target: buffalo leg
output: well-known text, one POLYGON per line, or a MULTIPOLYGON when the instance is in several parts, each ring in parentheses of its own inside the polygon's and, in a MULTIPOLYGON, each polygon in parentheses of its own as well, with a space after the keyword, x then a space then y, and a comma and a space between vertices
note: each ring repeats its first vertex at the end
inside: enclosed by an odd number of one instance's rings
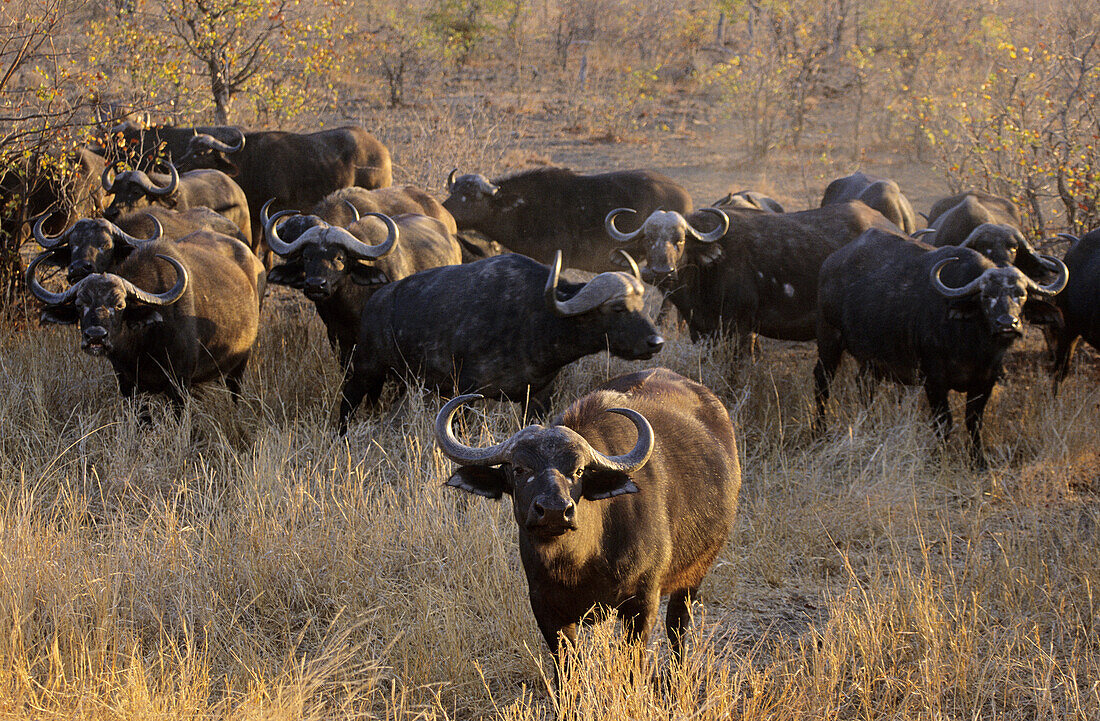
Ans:
POLYGON ((830 385, 837 371, 843 356, 843 346, 840 332, 819 325, 818 332, 818 360, 814 369, 816 414, 813 426, 814 433, 819 434, 823 431, 826 407, 830 394, 830 385))
POLYGON ((644 644, 648 639, 658 614, 660 601, 659 587, 654 585, 642 595, 636 596, 620 605, 618 610, 625 630, 629 639, 633 642, 640 641, 644 644))
POLYGON ((870 364, 865 363, 860 365, 859 371, 857 375, 857 390, 861 404, 865 407, 869 407, 873 401, 877 384, 877 380, 873 369, 870 364))
POLYGON ((567 621, 542 601, 537 594, 529 592, 529 596, 533 613, 540 630, 554 659, 555 683, 560 691, 561 685, 561 676, 568 668, 569 652, 575 648, 577 631, 577 621, 567 621))
POLYGON ((364 399, 365 396, 371 404, 375 403, 381 394, 385 379, 385 374, 367 374, 359 373, 350 368, 341 392, 341 401, 339 413, 339 431, 342 436, 347 433, 348 420, 364 399))
POLYGON ((1078 334, 1068 329, 1056 330, 1056 340, 1053 353, 1054 359, 1052 369, 1053 393, 1057 395, 1060 385, 1065 379, 1068 374, 1070 363, 1080 339, 1078 334))
POLYGON ((683 589, 670 594, 666 614, 666 632, 670 643, 674 661, 678 664, 682 658, 683 642, 683 637, 690 623, 690 604, 692 600, 698 598, 698 587, 690 589, 683 589))
POLYGON ((135 404, 139 425, 144 426, 148 426, 152 424, 152 415, 147 403, 136 396, 136 385, 135 380, 121 374, 117 374, 117 378, 121 395, 126 399, 135 404))
POLYGON ((948 387, 929 381, 925 383, 926 395, 932 411, 932 423, 934 432, 941 442, 946 440, 952 429, 953 423, 948 398, 948 387))
POLYGON ((965 414, 965 423, 971 440, 971 460, 974 467, 980 470, 984 470, 988 467, 984 451, 984 447, 981 435, 985 407, 989 399, 993 387, 991 387, 978 392, 969 392, 966 399, 965 414))
POLYGON ((238 405, 242 395, 243 376, 247 365, 247 357, 232 371, 226 376, 225 381, 227 388, 231 394, 234 404, 238 405))

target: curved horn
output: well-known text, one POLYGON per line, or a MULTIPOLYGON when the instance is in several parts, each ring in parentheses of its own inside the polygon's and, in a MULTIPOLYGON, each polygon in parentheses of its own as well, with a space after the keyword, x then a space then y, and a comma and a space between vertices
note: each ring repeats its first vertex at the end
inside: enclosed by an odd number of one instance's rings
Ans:
POLYGON ((271 250, 279 256, 288 256, 296 252, 306 241, 305 234, 290 243, 284 242, 279 236, 277 230, 278 221, 282 218, 291 215, 300 215, 298 210, 282 210, 269 218, 266 212, 275 199, 271 199, 261 208, 261 219, 263 223, 264 235, 271 250))
POLYGON ((559 316, 566 317, 569 315, 564 311, 561 303, 557 299, 556 295, 562 260, 562 254, 560 248, 556 253, 548 278, 544 291, 544 296, 548 306, 559 316))
POLYGON ((139 247, 158 240, 163 236, 163 228, 158 218, 150 213, 142 213, 150 218, 154 226, 153 236, 145 239, 137 238, 129 234, 108 220, 104 219, 107 223, 110 231, 113 237, 135 248, 139 247))
POLYGON ((706 212, 716 214, 719 218, 719 224, 717 228, 705 234, 701 233, 688 223, 688 229, 693 238, 701 242, 707 243, 711 243, 716 241, 725 235, 728 230, 730 221, 728 215, 719 209, 710 207, 701 208, 699 213, 706 212))
POLYGON ((930 280, 934 288, 942 295, 949 298, 959 298, 968 296, 978 292, 980 288, 981 275, 960 288, 951 288, 945 285, 940 278, 940 274, 944 266, 959 259, 955 257, 948 257, 938 262, 932 269, 930 275, 930 280))
POLYGON ((48 236, 44 234, 43 229, 44 222, 56 211, 51 209, 34 218, 33 233, 35 239, 38 244, 44 248, 51 249, 66 242, 67 229, 55 236, 48 236))
POLYGON ((148 193, 157 196, 166 196, 175 193, 178 188, 180 180, 179 174, 174 164, 167 162, 170 179, 167 186, 161 187, 152 184, 151 179, 146 178, 150 181, 148 184, 142 183, 143 189, 148 193))
POLYGON ((361 219, 359 211, 357 207, 349 200, 345 199, 343 202, 348 206, 352 213, 354 218, 353 222, 359 221, 361 219))
POLYGON ((392 252, 396 245, 399 235, 399 229, 395 221, 387 215, 376 212, 368 212, 362 217, 377 217, 387 226, 387 239, 380 244, 376 245, 369 245, 361 241, 348 231, 341 228, 332 228, 337 234, 338 242, 346 248, 350 253, 363 259, 376 260, 392 252))
POLYGON ((627 417, 636 426, 638 433, 638 439, 633 449, 625 455, 615 456, 607 456, 597 451, 589 445, 588 450, 595 459, 597 465, 603 469, 622 472, 628 474, 638 470, 645 465, 652 453, 655 442, 654 434, 651 426, 647 419, 640 413, 634 410, 625 408, 611 408, 606 411, 627 417))
POLYGON ((616 253, 621 254, 628 264, 634 277, 640 282, 642 282, 642 278, 640 268, 630 254, 623 249, 619 248, 614 251, 613 255, 616 253))
POLYGON ((1059 273, 1057 278, 1049 284, 1045 285, 1040 285, 1029 278, 1028 288, 1036 292, 1045 295, 1055 295, 1063 290, 1068 283, 1069 277, 1069 270, 1063 261, 1053 256, 1042 254, 1036 254, 1036 257, 1039 261, 1041 265, 1051 271, 1059 273))
POLYGON ((910 237, 914 239, 918 239, 926 235, 931 234, 935 234, 937 231, 933 228, 925 228, 913 232, 910 237))
POLYGON ((484 398, 478 394, 465 394, 453 398, 444 405, 436 416, 434 427, 436 442, 443 454, 454 462, 464 465, 474 465, 483 466, 500 464, 506 460, 505 450, 507 441, 485 448, 475 448, 462 443, 453 435, 452 418, 458 408, 469 401, 484 398))
POLYGON ((142 290, 126 279, 122 279, 122 284, 128 294, 147 304, 163 306, 172 304, 179 300, 187 289, 189 278, 186 268, 177 260, 169 256, 158 254, 155 257, 169 262, 175 269, 177 273, 177 280, 173 287, 163 293, 157 294, 142 290))
POLYGON ((32 295, 46 304, 52 306, 62 305, 70 301, 87 279, 83 279, 76 284, 71 286, 61 293, 52 293, 41 286, 36 277, 36 269, 43 260, 53 255, 53 250, 51 249, 40 254, 32 260, 25 272, 26 284, 32 295))
POLYGON ((112 174, 117 175, 119 171, 119 167, 124 164, 122 160, 118 160, 105 167, 105 168, 101 176, 101 184, 105 192, 110 193, 113 187, 114 181, 112 177, 110 181, 108 179, 112 174))
POLYGON ((636 214, 636 210, 628 208, 618 208, 609 212, 605 219, 605 229, 608 235, 614 240, 621 243, 625 243, 633 241, 644 229, 644 225, 632 233, 624 233, 620 231, 615 227, 614 220, 619 214, 624 213, 636 214))
POLYGON ((1056 237, 1070 241, 1072 243, 1076 243, 1079 241, 1079 237, 1068 233, 1058 233, 1056 237))
POLYGON ((455 166, 449 174, 447 179, 446 188, 448 192, 453 192, 454 182, 454 178, 457 173, 458 168, 455 166))
POLYGON ((238 135, 239 139, 235 146, 231 146, 212 136, 207 143, 211 149, 225 153, 233 153, 240 152, 245 147, 245 134, 238 128, 232 128, 238 135))

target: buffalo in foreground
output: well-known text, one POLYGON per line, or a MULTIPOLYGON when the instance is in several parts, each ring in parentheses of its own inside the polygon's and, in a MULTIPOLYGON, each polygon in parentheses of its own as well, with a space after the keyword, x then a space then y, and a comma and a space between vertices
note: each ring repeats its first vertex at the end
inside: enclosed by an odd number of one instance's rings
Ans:
POLYGON ((942 438, 949 434, 953 422, 947 398, 950 390, 966 393, 966 425, 970 435, 972 460, 978 468, 986 465, 981 430, 984 410, 996 381, 1001 376, 1004 354, 1023 333, 1022 317, 1056 323, 1060 314, 1048 299, 1063 289, 1069 277, 1065 266, 1055 259, 1048 258, 1059 267, 1058 279, 1042 287, 1014 267, 999 267, 970 248, 947 247, 936 249, 924 243, 873 229, 827 258, 821 269, 818 321, 818 361, 814 370, 817 417, 815 425, 820 429, 831 382, 846 351, 859 362, 861 383, 868 392, 876 380, 885 378, 911 386, 922 382, 932 410, 934 431, 942 438))
POLYGON ((475 391, 529 405, 536 414, 544 415, 555 378, 564 366, 582 357, 605 350, 627 359, 650 359, 665 343, 643 311, 644 286, 638 276, 620 272, 605 272, 584 283, 559 282, 561 256, 559 252, 551 269, 523 255, 507 254, 465 264, 430 269, 386 285, 374 293, 363 307, 360 334, 344 389, 340 412, 340 429, 364 397, 374 404, 388 376, 417 379, 444 394, 475 391))
POLYGON ((490 181, 480 174, 450 175, 447 186, 450 195, 442 204, 454 217, 459 229, 476 231, 511 251, 525 255, 543 263, 550 263, 559 249, 566 267, 596 272, 620 269, 614 257, 615 247, 603 231, 603 221, 608 212, 619 207, 633 207, 646 215, 659 209, 688 213, 692 206, 691 196, 682 187, 669 178, 651 171, 633 170, 584 175, 565 168, 545 167, 490 181))
POLYGON ((661 596, 669 596, 665 627, 675 655, 680 656, 684 632, 690 620, 689 603, 728 538, 734 522, 741 479, 734 429, 722 403, 705 387, 660 367, 612 379, 580 399, 547 426, 530 425, 502 442, 487 448, 468 447, 454 437, 450 421, 460 405, 480 396, 461 395, 447 403, 435 418, 436 440, 444 455, 459 464, 446 485, 493 499, 511 496, 532 611, 546 643, 556 655, 562 638, 572 646, 578 624, 592 608, 617 610, 631 638, 646 641, 657 618, 661 596))
POLYGON ((620 209, 607 216, 606 232, 625 247, 641 243, 647 257, 644 278, 664 291, 688 324, 693 340, 727 331, 740 336, 743 344, 751 349, 752 333, 789 341, 814 339, 818 274, 825 257, 872 227, 897 229, 881 215, 858 200, 795 213, 775 214, 753 210, 704 208, 686 217, 674 212, 653 212, 636 232, 624 233, 616 227, 616 216, 630 209, 620 209))
POLYGON ((901 192, 898 184, 894 181, 858 172, 833 180, 826 189, 821 202, 821 207, 855 200, 859 200, 876 210, 907 234, 913 233, 918 228, 916 216, 909 201, 901 192))
POLYGON ((1063 236, 1075 242, 1063 259, 1070 273, 1069 282, 1064 290, 1057 296, 1056 301, 1064 316, 1064 326, 1054 332, 1055 339, 1053 377, 1055 391, 1067 375, 1072 357, 1081 338, 1094 348, 1100 349, 1100 229, 1089 232, 1079 239, 1068 235, 1063 236))
POLYGON ((58 294, 44 289, 35 276, 37 267, 52 251, 39 255, 27 269, 27 284, 33 295, 47 305, 43 322, 80 325, 83 351, 110 360, 123 396, 128 398, 139 392, 164 394, 179 408, 185 401, 184 393, 194 384, 223 378, 236 399, 240 394, 242 377, 258 332, 264 270, 259 260, 239 240, 202 230, 178 242, 147 243, 137 249, 112 273, 93 273, 58 294))

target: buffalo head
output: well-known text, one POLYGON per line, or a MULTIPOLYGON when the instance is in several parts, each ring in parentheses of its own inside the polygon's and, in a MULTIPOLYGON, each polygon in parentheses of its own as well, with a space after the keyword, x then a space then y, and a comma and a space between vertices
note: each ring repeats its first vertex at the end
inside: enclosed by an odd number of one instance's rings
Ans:
POLYGON ((342 287, 346 279, 358 285, 370 286, 388 282, 384 273, 372 265, 372 261, 378 260, 395 249, 399 235, 398 225, 389 217, 380 213, 367 213, 351 226, 362 234, 372 236, 382 229, 376 225, 379 219, 386 232, 385 239, 374 245, 366 244, 346 229, 330 225, 315 216, 303 216, 293 210, 283 210, 268 218, 267 212, 272 200, 261 209, 261 219, 268 244, 272 251, 283 258, 284 262, 270 270, 268 278, 270 282, 302 289, 307 297, 315 301, 327 300, 342 287), (291 215, 280 230, 278 221, 291 215))
POLYGON ((177 279, 173 287, 163 293, 157 294, 140 289, 130 281, 112 273, 95 273, 87 276, 61 293, 53 293, 43 288, 36 278, 36 268, 52 251, 46 251, 33 260, 26 272, 26 280, 31 293, 48 306, 43 315, 43 322, 70 324, 79 322, 82 334, 81 349, 94 356, 109 354, 117 343, 125 343, 129 327, 151 325, 164 321, 158 308, 174 303, 181 298, 188 286, 188 273, 182 264, 174 258, 159 254, 155 256, 171 264, 176 271, 177 279))
POLYGON ((1057 258, 1039 254, 1027 240, 1019 229, 1007 224, 983 223, 975 228, 960 245, 977 251, 997 265, 1002 267, 1012 265, 1017 267, 1031 278, 1042 278, 1047 271, 1058 272, 1057 258))
POLYGON ((240 152, 245 147, 245 136, 239 129, 233 128, 238 136, 237 143, 230 145, 208 134, 197 134, 189 140, 186 153, 178 161, 181 168, 186 170, 203 169, 217 169, 234 178, 239 172, 239 166, 229 157, 240 152))
POLYGON ((723 211, 713 208, 703 208, 699 212, 714 215, 718 221, 717 227, 705 233, 695 228, 678 212, 658 210, 652 213, 638 230, 631 233, 623 233, 615 227, 615 218, 622 213, 636 213, 633 209, 620 208, 610 212, 605 220, 605 229, 610 237, 620 243, 641 243, 646 253, 647 264, 644 278, 652 283, 659 284, 671 276, 682 263, 689 240, 704 244, 712 244, 726 234, 729 226, 729 218, 723 211))
POLYGON ((664 341, 644 312, 644 287, 637 264, 624 253, 632 269, 632 274, 617 271, 600 273, 571 293, 568 298, 560 298, 559 279, 561 267, 561 250, 556 253, 544 291, 545 300, 549 309, 560 318, 574 319, 588 332, 601 332, 605 334, 609 352, 626 359, 649 359, 662 349, 664 341))
POLYGON ((155 173, 151 176, 143 171, 133 170, 118 172, 119 163, 116 162, 104 170, 101 180, 104 190, 113 196, 112 202, 104 211, 104 217, 114 221, 120 216, 151 204, 156 203, 169 207, 174 207, 176 203, 173 197, 179 186, 179 174, 174 165, 168 163, 168 175, 155 173))
POLYGON ((599 513, 598 508, 589 508, 587 503, 640 491, 630 476, 645 465, 654 450, 654 433, 643 414, 627 408, 611 408, 606 411, 624 416, 635 425, 637 436, 632 449, 621 456, 608 456, 593 448, 585 438, 569 427, 532 425, 520 430, 505 441, 487 448, 476 448, 465 445, 454 436, 451 425, 453 415, 462 404, 482 396, 462 395, 451 400, 440 410, 435 422, 436 441, 444 455, 460 465, 445 484, 478 495, 498 499, 504 494, 512 496, 514 515, 518 526, 540 542, 548 542, 585 526, 588 514, 599 513))
POLYGON ((476 226, 499 214, 513 210, 523 205, 525 201, 519 196, 502 189, 480 174, 468 174, 456 176, 457 169, 451 171, 447 181, 448 198, 442 202, 443 207, 451 213, 459 227, 476 226))
POLYGON ((930 281, 935 290, 946 298, 972 301, 952 308, 948 316, 954 318, 982 318, 990 335, 1010 340, 1023 334, 1021 319, 1027 309, 1029 317, 1038 322, 1060 322, 1060 313, 1044 299, 1060 292, 1068 284, 1069 271, 1060 260, 1049 258, 1059 276, 1049 284, 1041 286, 1014 266, 986 268, 978 277, 959 287, 947 287, 940 276, 945 266, 960 259, 956 257, 947 257, 937 262, 931 270, 930 281))
POLYGON ((150 215, 154 225, 154 233, 150 238, 140 239, 130 235, 106 219, 81 219, 68 229, 56 236, 46 236, 43 227, 47 216, 38 217, 33 227, 34 236, 39 245, 53 252, 48 254, 50 263, 60 266, 67 266, 67 277, 70 283, 74 283, 93 273, 105 273, 112 265, 121 261, 132 249, 157 240, 161 237, 163 230, 158 219, 150 215))

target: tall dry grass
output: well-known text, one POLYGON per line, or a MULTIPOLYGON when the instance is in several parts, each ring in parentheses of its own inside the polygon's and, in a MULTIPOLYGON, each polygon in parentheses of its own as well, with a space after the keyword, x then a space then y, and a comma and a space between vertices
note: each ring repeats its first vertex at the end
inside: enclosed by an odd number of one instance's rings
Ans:
MULTIPOLYGON (((238 407, 219 386, 208 388, 179 418, 157 401, 153 428, 143 430, 118 395, 106 364, 78 354, 72 329, 24 330, 0 338, 0 473, 0 714, 14 718, 551 718, 560 714, 578 718, 1097 718, 1100 652, 1094 589, 1100 579, 1096 379, 1078 373, 1055 402, 1032 366, 1000 388, 989 412, 987 436, 995 464, 990 474, 972 474, 960 439, 942 449, 932 441, 921 392, 883 387, 869 408, 859 407, 850 374, 843 374, 825 437, 809 435, 811 350, 794 344, 766 343, 754 364, 734 360, 722 345, 672 341, 657 361, 718 390, 738 426, 745 479, 739 524, 704 586, 689 654, 683 667, 668 670, 662 637, 648 650, 626 645, 612 622, 587 631, 562 695, 549 696, 550 661, 529 611, 510 510, 503 504, 460 496, 440 488, 450 466, 434 449, 430 430, 438 399, 415 388, 382 414, 361 413, 346 440, 330 430, 340 378, 312 308, 275 297, 238 407)), ((570 367, 561 378, 558 409, 602 379, 641 366, 598 355, 570 367)), ((519 421, 510 407, 494 406, 475 418, 470 431, 484 442, 516 430, 519 421)))

